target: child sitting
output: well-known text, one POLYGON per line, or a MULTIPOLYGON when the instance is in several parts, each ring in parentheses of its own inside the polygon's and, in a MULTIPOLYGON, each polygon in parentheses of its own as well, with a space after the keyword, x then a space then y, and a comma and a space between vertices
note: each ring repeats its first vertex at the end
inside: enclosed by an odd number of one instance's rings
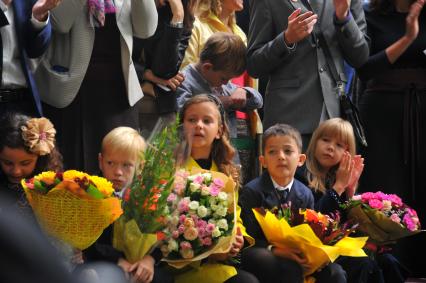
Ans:
MULTIPOLYGON (((189 65, 182 70, 185 79, 177 89, 178 105, 179 109, 190 97, 204 93, 215 95, 220 99, 227 113, 227 119, 230 129, 230 138, 235 147, 239 150, 247 149, 248 140, 241 138, 246 137, 249 127, 248 123, 242 124, 239 116, 238 118, 235 111, 246 111, 261 108, 263 104, 262 95, 256 90, 249 87, 238 87, 229 80, 240 75, 246 70, 246 46, 239 36, 229 33, 219 32, 212 35, 207 41, 201 52, 199 61, 195 64, 189 65)), ((237 154, 235 161, 240 162, 237 154)), ((250 166, 250 164, 243 164, 243 166, 250 166)), ((240 116, 245 113, 238 112, 240 116)))
MULTIPOLYGON (((261 163, 267 170, 259 177, 248 183, 242 190, 239 201, 242 211, 241 216, 249 234, 255 238, 255 245, 244 250, 242 256, 242 268, 251 272, 262 282, 303 282, 303 269, 307 262, 306 256, 298 250, 291 248, 280 248, 271 246, 267 241, 251 209, 262 207, 266 209, 272 209, 290 201, 293 208, 314 208, 314 198, 310 189, 294 178, 296 169, 304 164, 306 157, 302 152, 302 140, 299 132, 291 126, 283 124, 276 124, 265 131, 263 138, 263 154, 259 158, 261 163)), ((346 275, 343 269, 338 265, 331 263, 313 274, 317 282, 346 282, 346 275)))
MULTIPOLYGON (((129 127, 117 127, 111 131, 104 137, 99 155, 99 166, 103 176, 111 182, 118 196, 122 196, 124 190, 128 189, 136 172, 140 168, 141 156, 146 147, 145 141, 137 131, 129 127)), ((90 247, 84 251, 84 258, 86 262, 99 261, 108 261, 116 263, 121 267, 123 271, 131 276, 133 282, 172 282, 172 279, 167 276, 160 268, 154 267, 155 261, 153 255, 146 255, 140 260, 133 264, 126 260, 123 253, 113 248, 112 244, 113 234, 113 225, 109 225, 104 231, 100 238, 90 247)))

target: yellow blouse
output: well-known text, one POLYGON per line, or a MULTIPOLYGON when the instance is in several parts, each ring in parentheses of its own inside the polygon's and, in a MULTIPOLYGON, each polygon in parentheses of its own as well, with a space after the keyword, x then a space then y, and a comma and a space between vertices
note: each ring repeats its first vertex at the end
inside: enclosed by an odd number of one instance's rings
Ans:
MULTIPOLYGON (((217 32, 229 32, 228 27, 216 16, 211 12, 207 18, 202 18, 196 17, 193 26, 192 34, 187 48, 185 54, 183 61, 181 65, 181 69, 190 64, 198 62, 200 55, 201 51, 204 47, 205 43, 210 36, 217 32)), ((239 26, 235 24, 231 28, 233 33, 241 38, 247 46, 247 38, 245 34, 239 26)))

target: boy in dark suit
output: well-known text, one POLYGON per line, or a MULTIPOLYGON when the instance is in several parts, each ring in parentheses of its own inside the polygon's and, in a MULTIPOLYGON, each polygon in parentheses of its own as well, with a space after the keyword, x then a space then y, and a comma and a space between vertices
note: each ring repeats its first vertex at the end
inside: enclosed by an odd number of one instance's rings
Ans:
MULTIPOLYGON (((310 189, 294 178, 296 169, 304 164, 306 157, 302 152, 302 141, 300 133, 294 128, 285 124, 276 124, 265 131, 263 138, 263 154, 259 158, 261 163, 266 169, 263 175, 249 182, 242 190, 239 200, 239 204, 242 209, 241 216, 249 234, 256 239, 255 246, 245 249, 242 255, 242 268, 251 271, 261 282, 303 282, 303 269, 307 262, 305 255, 299 251, 291 248, 282 249, 269 245, 252 211, 253 208, 262 207, 266 209, 272 209, 290 201, 293 208, 314 208, 314 198, 310 189)), ((344 271, 339 265, 330 264, 313 275, 318 282, 346 282, 346 275, 344 271)))

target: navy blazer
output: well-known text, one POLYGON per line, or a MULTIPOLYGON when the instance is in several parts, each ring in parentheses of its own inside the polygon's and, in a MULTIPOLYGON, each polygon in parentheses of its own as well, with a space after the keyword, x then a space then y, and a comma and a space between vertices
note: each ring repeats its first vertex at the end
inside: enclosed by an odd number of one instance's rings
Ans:
MULTIPOLYGON (((269 174, 266 170, 263 174, 245 185, 241 191, 239 199, 239 205, 241 208, 241 217, 249 235, 256 239, 256 246, 266 247, 268 243, 259 224, 258 223, 252 211, 253 208, 262 207, 266 209, 271 209, 280 205, 278 195, 269 174)), ((291 201, 293 208, 307 208, 314 209, 314 197, 311 190, 298 180, 295 179, 288 196, 286 200, 291 201)))
POLYGON ((42 107, 40 98, 30 67, 29 58, 36 58, 41 56, 46 50, 50 41, 51 35, 51 27, 50 22, 41 30, 35 30, 31 22, 32 12, 32 8, 36 1, 37 0, 13 0, 12 3, 14 10, 14 24, 16 31, 18 43, 17 41, 20 57, 22 70, 25 76, 28 87, 31 93, 34 104, 34 112, 42 116, 42 107))

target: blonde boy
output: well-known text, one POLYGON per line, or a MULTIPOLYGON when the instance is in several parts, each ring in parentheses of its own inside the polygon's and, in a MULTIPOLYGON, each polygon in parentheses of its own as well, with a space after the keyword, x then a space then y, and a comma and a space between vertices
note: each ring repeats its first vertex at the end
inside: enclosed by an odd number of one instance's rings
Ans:
POLYGON ((130 185, 134 175, 140 164, 140 155, 146 149, 146 144, 143 138, 135 129, 128 127, 117 127, 108 133, 104 138, 102 142, 101 151, 98 157, 100 170, 105 178, 112 182, 115 190, 121 195, 123 190, 130 185))

